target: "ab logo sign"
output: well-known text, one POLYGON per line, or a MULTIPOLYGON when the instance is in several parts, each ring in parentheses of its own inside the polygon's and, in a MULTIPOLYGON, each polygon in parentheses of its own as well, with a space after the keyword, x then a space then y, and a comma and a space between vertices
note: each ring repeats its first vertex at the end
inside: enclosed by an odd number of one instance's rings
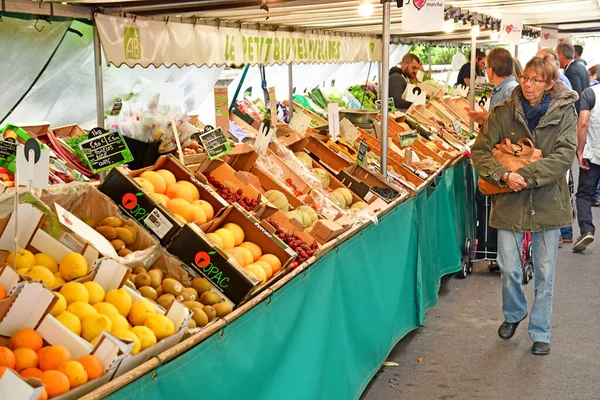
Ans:
POLYGON ((125 59, 141 59, 141 43, 140 32, 138 27, 124 27, 124 41, 125 59))

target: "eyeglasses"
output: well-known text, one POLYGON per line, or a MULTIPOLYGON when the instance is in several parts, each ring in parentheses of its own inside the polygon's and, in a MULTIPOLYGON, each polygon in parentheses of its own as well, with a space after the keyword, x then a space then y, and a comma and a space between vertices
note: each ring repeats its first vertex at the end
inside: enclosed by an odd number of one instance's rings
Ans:
POLYGON ((525 85, 528 81, 531 82, 532 85, 540 85, 538 84, 543 83, 547 82, 546 80, 542 80, 534 77, 532 78, 527 77, 527 76, 522 75, 518 77, 522 85, 525 85))

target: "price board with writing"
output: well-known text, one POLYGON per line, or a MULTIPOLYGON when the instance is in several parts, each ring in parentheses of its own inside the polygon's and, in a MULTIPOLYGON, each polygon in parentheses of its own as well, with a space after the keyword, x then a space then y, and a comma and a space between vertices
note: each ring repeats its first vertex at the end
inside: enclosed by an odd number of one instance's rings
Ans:
POLYGON ((130 162, 134 159, 128 147, 120 133, 117 131, 106 131, 97 128, 90 131, 89 139, 78 144, 84 156, 89 163, 93 172, 98 173, 130 162))
POLYGON ((457 119, 456 118, 453 122, 453 127, 457 135, 461 135, 462 134, 462 130, 460 121, 457 119))
POLYGON ((359 145, 358 153, 357 158, 357 162, 360 166, 365 164, 366 156, 368 149, 368 147, 365 139, 362 139, 359 145))
POLYGON ((206 151, 210 159, 214 160, 223 156, 230 152, 232 149, 230 144, 222 129, 219 126, 219 128, 209 131, 199 136, 200 140, 206 151))
POLYGON ((399 140, 400 144, 402 147, 411 146, 418 138, 418 134, 416 130, 410 130, 412 131, 400 132, 398 135, 399 140))
POLYGON ((10 139, 6 140, 0 141, 0 159, 13 160, 16 155, 17 143, 13 140, 10 139))

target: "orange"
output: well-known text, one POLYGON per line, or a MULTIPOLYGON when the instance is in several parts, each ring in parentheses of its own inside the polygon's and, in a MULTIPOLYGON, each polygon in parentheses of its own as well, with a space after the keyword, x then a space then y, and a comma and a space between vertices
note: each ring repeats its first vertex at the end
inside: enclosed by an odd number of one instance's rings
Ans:
POLYGON ((192 212, 191 204, 184 199, 180 198, 176 198, 168 201, 167 204, 167 209, 173 213, 182 217, 188 222, 191 222, 192 212))
POLYGON ((217 247, 222 248, 224 247, 224 245, 223 241, 220 236, 214 233, 207 233, 206 235, 208 239, 210 239, 217 247))
POLYGON ((87 373, 85 369, 82 364, 76 361, 68 361, 59 368, 59 371, 63 373, 68 377, 71 388, 75 388, 84 384, 88 381, 87 373))
POLYGON ((31 349, 36 352, 43 347, 43 340, 40 334, 36 331, 32 329, 25 328, 20 330, 13 334, 10 340, 10 347, 13 349, 23 348, 27 348, 31 349))
POLYGON ((139 177, 134 178, 134 180, 144 189, 150 194, 154 193, 154 187, 151 182, 146 179, 139 177))
POLYGON ((36 352, 29 348, 19 348, 14 350, 15 362, 15 371, 20 372, 29 368, 36 368, 38 365, 39 358, 36 352))
POLYGON ((13 369, 14 369, 15 365, 16 362, 14 353, 8 348, 3 346, 0 346, 0 367, 7 367, 13 369))
POLYGON ((156 172, 156 173, 162 176, 166 183, 167 187, 171 185, 176 183, 176 179, 173 173, 168 170, 162 169, 157 171, 156 172))
POLYGON ((156 202, 166 207, 167 202, 170 200, 167 196, 163 194, 154 193, 151 195, 156 201, 156 202))
POLYGON ((166 190, 167 184, 165 180, 161 175, 154 171, 145 171, 139 176, 149 181, 152 185, 155 193, 164 194, 166 190))
POLYGON ((272 270, 273 274, 276 274, 281 268, 282 267, 281 262, 275 255, 269 254, 265 254, 258 259, 261 260, 265 261, 269 264, 271 265, 272 270))
POLYGON ((0 300, 1 300, 6 298, 6 294, 5 290, 1 284, 0 287, 0 300))
POLYGON ((250 264, 245 267, 245 270, 252 276, 257 280, 261 282, 261 284, 265 283, 267 278, 266 279, 266 274, 264 270, 260 265, 254 264, 250 264))
POLYGON ((33 368, 28 368, 20 372, 20 375, 25 379, 31 378, 32 377, 40 379, 43 373, 43 371, 38 368, 35 368, 31 367, 33 368))
POLYGON ((217 229, 214 233, 220 236, 222 240, 223 244, 222 249, 226 250, 227 249, 231 249, 235 247, 235 242, 236 242, 234 234, 229 230, 228 229, 220 228, 221 229, 217 229))
POLYGON ((192 202, 194 203, 192 204, 198 205, 202 208, 205 213, 208 222, 214 218, 214 209, 211 204, 204 200, 196 200, 192 202))
POLYGON ((38 400, 48 400, 48 394, 45 388, 37 399, 38 400))
POLYGON ((270 264, 263 260, 258 260, 254 263, 262 267, 265 272, 266 276, 267 281, 268 280, 273 276, 273 272, 272 268, 270 264))
POLYGON ((9 369, 8 367, 0 367, 0 378, 2 377, 5 371, 9 369))
POLYGON ((252 254, 254 261, 258 260, 262 255, 262 251, 260 247, 254 243, 250 242, 244 242, 240 244, 240 247, 244 247, 248 249, 252 254))
POLYGON ((77 360, 84 368, 88 376, 88 380, 92 380, 101 377, 103 373, 103 367, 100 361, 96 356, 92 355, 87 355, 81 357, 77 360))
POLYGON ((188 181, 180 180, 182 181, 178 181, 177 184, 183 185, 189 188, 192 195, 193 201, 201 199, 200 198, 200 196, 199 191, 196 186, 192 183, 188 181))
POLYGON ((70 383, 68 377, 63 373, 57 370, 51 370, 45 371, 42 375, 41 380, 44 385, 47 392, 49 398, 56 397, 69 391, 70 389, 70 383))
POLYGON ((233 235, 235 239, 235 246, 237 246, 241 245, 244 241, 245 234, 242 228, 238 225, 234 223, 228 223, 223 226, 223 228, 229 230, 233 235))
POLYGON ((232 248, 230 249, 226 249, 225 251, 228 255, 236 260, 240 266, 244 267, 246 265, 244 257, 241 252, 236 249, 232 248))
POLYGON ((189 222, 194 222, 199 225, 201 225, 207 222, 207 217, 202 206, 201 206, 197 204, 192 204, 191 207, 191 221, 189 222))
POLYGON ((244 259, 244 264, 241 265, 246 265, 250 264, 254 262, 254 259, 252 253, 248 249, 244 247, 239 246, 234 248, 236 250, 241 253, 244 259))
POLYGON ((191 203, 193 200, 193 196, 191 190, 186 186, 179 183, 169 185, 165 193, 165 195, 171 199, 179 198, 184 199, 191 203))
MULTIPOLYGON (((39 368, 44 371, 57 370, 60 366, 66 362, 71 360, 71 355, 67 349, 63 347, 59 346, 49 346, 42 350, 39 354, 39 368)), ((52 397, 50 391, 49 393, 52 397)))

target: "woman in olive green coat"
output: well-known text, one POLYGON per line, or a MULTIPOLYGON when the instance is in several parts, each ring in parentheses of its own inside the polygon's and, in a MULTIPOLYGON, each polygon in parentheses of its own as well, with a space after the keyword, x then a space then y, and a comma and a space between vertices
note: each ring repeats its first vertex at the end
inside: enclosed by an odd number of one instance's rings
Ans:
POLYGON ((490 226, 498 229, 498 262, 502 275, 503 310, 505 320, 497 332, 502 339, 510 339, 514 334, 519 323, 527 317, 527 302, 521 283, 521 250, 525 232, 532 232, 536 295, 529 323, 529 334, 533 342, 532 353, 539 355, 550 354, 552 303, 555 266, 557 257, 560 228, 572 224, 572 211, 566 175, 574 159, 577 146, 577 116, 573 104, 578 98, 576 93, 557 80, 559 75, 554 67, 544 59, 536 57, 528 63, 519 79, 521 86, 517 87, 510 98, 494 107, 472 149, 472 160, 480 176, 489 182, 501 186, 508 186, 512 192, 491 196, 490 226), (492 155, 495 145, 503 142, 506 137, 515 143, 522 138, 529 138, 543 154, 544 158, 516 171, 511 171, 501 165, 492 155))

